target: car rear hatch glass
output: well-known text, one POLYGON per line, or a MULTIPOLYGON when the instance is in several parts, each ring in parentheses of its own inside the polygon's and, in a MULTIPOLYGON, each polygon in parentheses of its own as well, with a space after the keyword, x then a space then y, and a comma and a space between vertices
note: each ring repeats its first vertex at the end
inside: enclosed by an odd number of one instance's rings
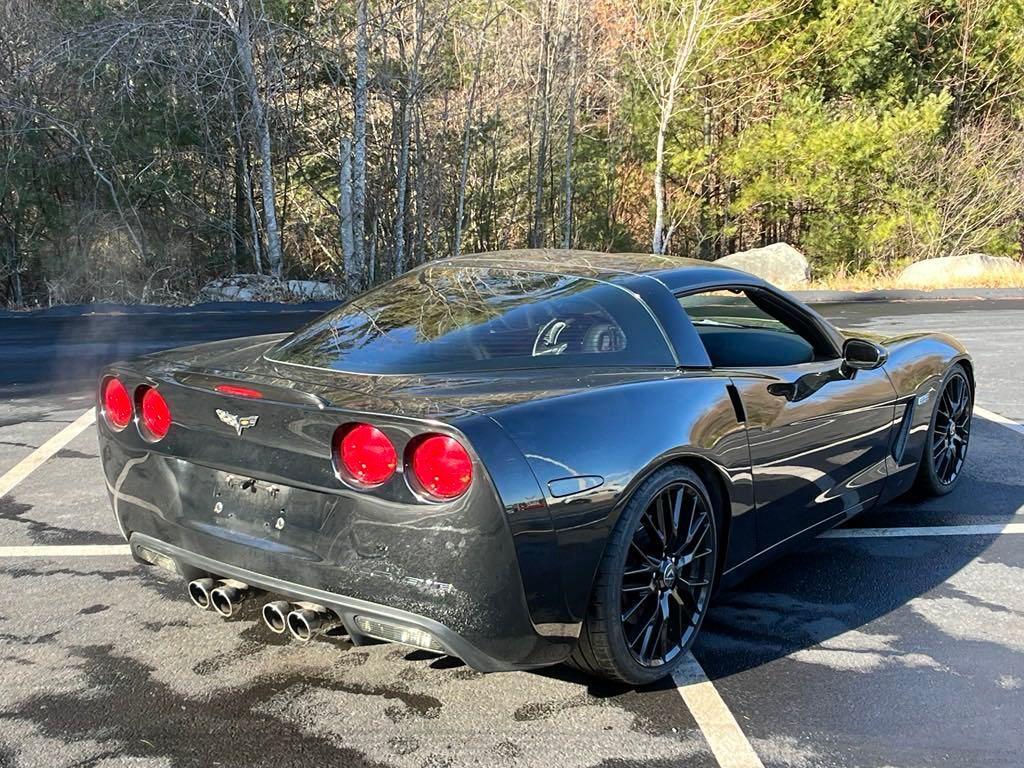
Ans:
POLYGON ((421 268, 349 302, 297 332, 265 354, 270 361, 362 374, 426 374, 581 366, 672 366, 674 360, 659 326, 649 309, 633 294, 618 285, 579 277, 516 270, 445 265, 421 268))

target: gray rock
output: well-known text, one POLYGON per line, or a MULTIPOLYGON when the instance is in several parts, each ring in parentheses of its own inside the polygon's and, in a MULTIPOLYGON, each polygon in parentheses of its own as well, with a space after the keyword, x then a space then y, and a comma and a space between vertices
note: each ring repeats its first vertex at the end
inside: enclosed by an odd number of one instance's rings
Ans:
POLYGON ((293 280, 281 281, 267 275, 249 274, 237 274, 228 277, 215 279, 204 286, 200 292, 200 301, 316 301, 337 299, 339 295, 334 285, 326 282, 305 280, 293 280))
POLYGON ((1024 266, 1012 258, 1006 257, 996 257, 981 253, 971 253, 962 255, 933 258, 915 262, 904 269, 896 280, 898 285, 907 286, 911 285, 926 287, 953 283, 962 284, 972 281, 1010 277, 1024 278, 1024 266))
POLYGON ((321 301, 342 298, 335 285, 328 282, 308 280, 286 280, 285 286, 287 298, 305 301, 321 301))
POLYGON ((802 286, 810 280, 810 266, 806 257, 793 247, 782 241, 765 247, 752 249, 731 254, 714 261, 716 265, 726 266, 741 270, 762 278, 770 283, 791 288, 802 286))

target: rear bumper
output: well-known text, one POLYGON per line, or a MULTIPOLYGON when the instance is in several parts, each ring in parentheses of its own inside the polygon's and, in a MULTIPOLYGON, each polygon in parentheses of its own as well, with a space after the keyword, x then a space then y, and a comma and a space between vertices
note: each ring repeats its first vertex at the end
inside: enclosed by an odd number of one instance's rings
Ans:
POLYGON ((357 645, 374 640, 361 633, 355 621, 357 616, 387 621, 422 630, 433 636, 449 654, 460 658, 473 668, 483 672, 507 671, 528 668, 535 665, 516 663, 493 657, 448 627, 430 618, 376 603, 336 594, 284 580, 270 575, 258 573, 191 552, 144 534, 133 533, 129 541, 133 556, 139 561, 146 564, 150 562, 149 552, 155 552, 175 560, 179 573, 200 572, 217 577, 235 579, 249 585, 284 597, 296 602, 302 601, 315 603, 331 609, 340 617, 348 633, 357 645))
POLYGON ((321 604, 337 612, 357 642, 361 637, 354 621, 356 615, 391 621, 431 633, 446 650, 480 671, 527 669, 555 664, 567 657, 576 641, 575 627, 566 626, 564 632, 538 629, 533 620, 523 586, 514 538, 506 524, 501 506, 485 495, 492 490, 478 487, 455 506, 426 511, 344 490, 332 493, 259 479, 252 491, 240 496, 237 474, 151 451, 127 447, 100 426, 100 446, 107 484, 118 523, 139 560, 139 546, 173 559, 180 573, 232 578, 290 599, 321 604), (225 484, 233 477, 234 491, 225 484))

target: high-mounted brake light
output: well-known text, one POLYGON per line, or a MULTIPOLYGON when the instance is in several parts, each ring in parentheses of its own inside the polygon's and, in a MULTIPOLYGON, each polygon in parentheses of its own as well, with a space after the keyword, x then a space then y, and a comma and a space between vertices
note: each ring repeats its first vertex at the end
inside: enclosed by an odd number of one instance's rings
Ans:
POLYGON ((136 392, 136 396, 141 402, 141 431, 146 438, 152 441, 157 441, 163 438, 168 433, 171 423, 171 416, 169 408, 165 399, 154 387, 143 386, 136 392))
POLYGON ((133 411, 131 398, 125 386, 117 378, 111 377, 105 380, 102 387, 103 413, 109 425, 116 430, 123 429, 131 422, 133 411))
POLYGON ((351 423, 338 428, 335 433, 333 443, 333 454, 336 470, 343 476, 365 486, 374 486, 382 484, 394 474, 397 466, 397 454, 394 446, 388 437, 380 430, 370 424, 362 423, 351 423))
POLYGON ((217 392, 229 395, 257 399, 263 399, 263 393, 258 390, 242 386, 227 384, 220 384, 213 387, 217 392))
POLYGON ((438 434, 423 436, 410 445, 412 449, 410 462, 413 474, 420 487, 427 495, 440 500, 448 500, 456 498, 467 491, 472 481, 472 461, 466 449, 454 438, 438 434))

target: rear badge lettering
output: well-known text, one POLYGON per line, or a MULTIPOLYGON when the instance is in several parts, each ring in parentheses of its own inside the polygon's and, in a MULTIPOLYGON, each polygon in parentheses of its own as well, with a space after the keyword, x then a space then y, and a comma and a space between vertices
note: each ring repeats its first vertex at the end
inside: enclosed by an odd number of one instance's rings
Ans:
POLYGON ((249 428, 254 427, 257 423, 259 417, 255 415, 241 417, 222 409, 216 409, 216 413, 220 421, 234 428, 238 436, 241 436, 243 430, 249 428))

